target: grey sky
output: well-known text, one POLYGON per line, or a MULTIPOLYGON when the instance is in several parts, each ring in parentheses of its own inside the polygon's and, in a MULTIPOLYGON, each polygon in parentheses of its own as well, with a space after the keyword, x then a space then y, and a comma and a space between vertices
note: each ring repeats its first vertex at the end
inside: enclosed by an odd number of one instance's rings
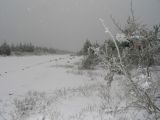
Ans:
MULTIPOLYGON (((98 41, 102 42, 105 38, 105 35, 103 31, 103 28, 99 22, 98 18, 103 18, 108 26, 113 30, 114 28, 110 19, 110 14, 112 14, 119 22, 123 24, 127 17, 130 13, 130 0, 0 0, 0 42, 3 42, 5 40, 11 43, 24 42, 32 42, 33 44, 70 50, 79 50, 86 38, 90 39, 92 41, 98 41)), ((136 17, 142 22, 148 24, 150 26, 155 24, 160 23, 160 0, 133 0, 133 6, 136 17)))

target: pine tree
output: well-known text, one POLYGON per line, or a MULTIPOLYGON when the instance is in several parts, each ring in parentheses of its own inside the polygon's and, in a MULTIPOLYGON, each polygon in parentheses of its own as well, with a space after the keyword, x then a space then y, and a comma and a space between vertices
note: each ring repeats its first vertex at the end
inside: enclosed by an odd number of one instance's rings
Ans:
POLYGON ((92 46, 91 42, 87 39, 85 43, 84 44, 83 49, 83 53, 84 55, 88 55, 88 49, 92 46))
POLYGON ((11 54, 11 50, 9 45, 5 42, 0 46, 0 55, 7 55, 7 56, 11 54))

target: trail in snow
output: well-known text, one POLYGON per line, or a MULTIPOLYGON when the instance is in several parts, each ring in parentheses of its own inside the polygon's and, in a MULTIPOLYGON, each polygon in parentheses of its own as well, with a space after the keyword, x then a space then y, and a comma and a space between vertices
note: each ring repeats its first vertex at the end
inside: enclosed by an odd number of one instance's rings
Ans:
MULTIPOLYGON (((88 92, 87 87, 80 87, 88 85, 90 92, 90 85, 94 84, 97 85, 96 82, 90 80, 91 75, 87 76, 82 73, 77 73, 73 70, 77 70, 75 67, 78 62, 80 62, 82 57, 75 57, 68 55, 49 55, 47 56, 38 56, 16 57, 0 57, 0 72, 3 76, 0 76, 0 112, 3 115, 0 115, 0 120, 4 120, 3 116, 8 119, 10 118, 10 111, 13 110, 13 101, 15 98, 18 99, 25 96, 28 91, 46 92, 48 96, 48 94, 52 96, 57 94, 58 95, 53 97, 53 101, 55 98, 59 100, 55 102, 52 101, 53 106, 44 106, 53 111, 57 112, 59 111, 63 113, 66 117, 70 117, 74 114, 78 113, 81 109, 88 105, 98 103, 100 100, 92 96, 92 97, 88 98, 89 93, 88 92), (56 111, 55 106, 57 106, 57 110, 56 111), (4 108, 4 112, 1 112, 4 108), (65 91, 63 93, 63 90, 67 90, 65 91), (66 100, 65 96, 68 98, 66 100)), ((28 118, 32 119, 41 119, 42 114, 38 115, 34 114, 28 118)), ((93 86, 91 90, 97 88, 93 86)), ((48 99, 44 100, 48 102, 48 99)))
POLYGON ((82 81, 87 78, 83 76, 79 76, 72 74, 70 74, 66 72, 68 68, 64 66, 75 64, 74 63, 74 62, 79 61, 80 58, 75 58, 74 60, 71 56, 67 55, 51 55, 47 56, 30 56, 19 58, 21 57, 10 57, 0 58, 0 67, 1 65, 0 72, 1 76, 0 77, 0 99, 9 95, 20 95, 25 93, 30 90, 45 91, 50 91, 61 88, 66 87, 75 87, 82 84, 87 81, 82 81), (58 66, 63 66, 63 69, 62 67, 58 66))

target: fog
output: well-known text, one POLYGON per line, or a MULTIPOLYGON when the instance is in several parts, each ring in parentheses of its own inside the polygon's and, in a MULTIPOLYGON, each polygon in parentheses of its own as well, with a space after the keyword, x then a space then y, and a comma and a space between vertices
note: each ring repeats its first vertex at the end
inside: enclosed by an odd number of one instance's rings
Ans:
MULTIPOLYGON (((103 18, 108 27, 115 33, 118 32, 115 28, 110 18, 110 15, 114 16, 114 17, 120 24, 124 25, 125 21, 130 14, 130 0, 0 0, 0 43, 6 41, 10 43, 27 42, 31 42, 36 45, 43 46, 52 47, 66 50, 75 51, 79 50, 86 39, 93 41, 103 42, 106 37, 104 33, 104 30, 99 21, 99 18, 103 18)), ((158 24, 160 21, 160 0, 133 0, 133 7, 135 15, 139 21, 146 24, 150 27, 155 24, 158 24)))

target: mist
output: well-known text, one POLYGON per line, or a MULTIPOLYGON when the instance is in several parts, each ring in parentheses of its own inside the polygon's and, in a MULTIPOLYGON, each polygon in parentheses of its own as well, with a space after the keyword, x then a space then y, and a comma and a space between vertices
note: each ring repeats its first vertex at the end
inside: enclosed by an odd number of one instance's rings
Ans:
MULTIPOLYGON (((130 0, 69 0, 0 0, 0 43, 6 41, 10 43, 14 43, 15 44, 21 42, 31 42, 36 45, 57 48, 65 50, 75 51, 79 50, 86 39, 93 41, 103 42, 106 38, 105 33, 104 35, 104 30, 99 21, 99 18, 103 18, 108 27, 115 33, 118 32, 111 21, 110 16, 111 15, 123 26, 127 18, 130 14, 130 0)), ((133 7, 136 18, 141 22, 148 25, 148 27, 152 27, 152 25, 158 24, 160 20, 160 0, 133 0, 133 7)))

